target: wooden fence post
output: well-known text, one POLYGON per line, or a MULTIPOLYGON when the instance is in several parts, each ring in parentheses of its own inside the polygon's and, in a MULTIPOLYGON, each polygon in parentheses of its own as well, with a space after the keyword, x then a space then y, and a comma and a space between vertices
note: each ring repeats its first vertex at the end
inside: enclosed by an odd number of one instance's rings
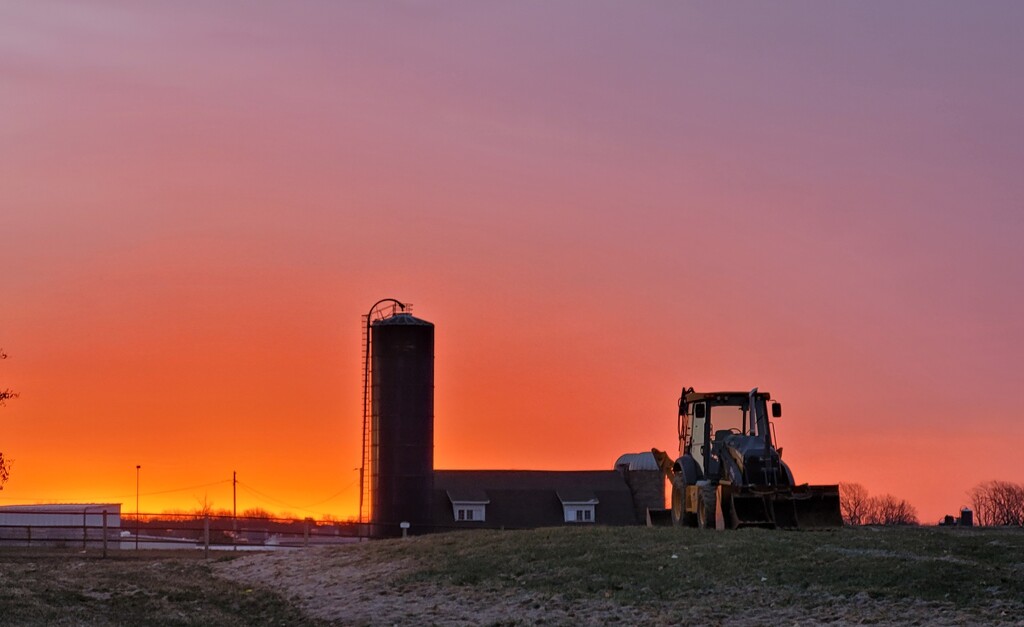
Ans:
POLYGON ((108 513, 105 508, 102 513, 102 531, 103 537, 102 541, 103 553, 103 559, 107 558, 107 553, 108 545, 107 547, 108 537, 107 539, 108 531, 108 521, 107 517, 108 513))

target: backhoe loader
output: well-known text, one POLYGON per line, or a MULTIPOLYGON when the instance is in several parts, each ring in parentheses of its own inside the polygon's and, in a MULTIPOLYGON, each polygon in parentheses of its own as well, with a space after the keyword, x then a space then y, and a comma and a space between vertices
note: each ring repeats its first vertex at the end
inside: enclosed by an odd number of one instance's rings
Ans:
POLYGON ((773 418, 782 417, 782 405, 771 400, 770 394, 753 389, 749 392, 696 392, 691 388, 684 388, 678 403, 679 457, 673 461, 667 454, 657 449, 651 450, 672 486, 671 516, 674 526, 726 529, 749 527, 810 529, 842 526, 838 485, 818 485, 796 484, 788 465, 781 460, 782 449, 775 446, 773 425, 768 417, 769 401, 773 418))

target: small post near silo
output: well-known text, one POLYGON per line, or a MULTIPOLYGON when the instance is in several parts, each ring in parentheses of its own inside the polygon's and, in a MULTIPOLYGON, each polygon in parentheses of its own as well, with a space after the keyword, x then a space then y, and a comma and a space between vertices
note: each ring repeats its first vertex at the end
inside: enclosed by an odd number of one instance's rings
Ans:
POLYGON ((107 518, 108 512, 106 508, 102 512, 102 542, 103 558, 107 558, 107 543, 108 523, 107 518))
POLYGON ((408 535, 408 531, 411 525, 408 521, 404 521, 400 523, 401 530, 403 539, 407 539, 408 535))

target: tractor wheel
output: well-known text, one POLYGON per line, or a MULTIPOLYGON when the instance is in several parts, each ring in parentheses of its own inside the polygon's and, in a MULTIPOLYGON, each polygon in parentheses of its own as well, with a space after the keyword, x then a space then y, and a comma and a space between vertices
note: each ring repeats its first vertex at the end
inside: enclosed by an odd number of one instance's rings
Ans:
POLYGON ((715 486, 701 486, 698 493, 697 522, 700 529, 716 529, 716 501, 717 499, 715 486))
POLYGON ((732 505, 730 497, 725 497, 719 504, 720 507, 725 529, 733 529, 732 514, 732 505))
POLYGON ((672 522, 674 527, 680 527, 684 526, 685 507, 684 502, 685 497, 674 481, 671 488, 671 510, 672 522))
POLYGON ((685 512, 685 494, 686 486, 684 483, 673 481, 671 491, 671 510, 673 527, 697 527, 697 519, 696 514, 685 512))

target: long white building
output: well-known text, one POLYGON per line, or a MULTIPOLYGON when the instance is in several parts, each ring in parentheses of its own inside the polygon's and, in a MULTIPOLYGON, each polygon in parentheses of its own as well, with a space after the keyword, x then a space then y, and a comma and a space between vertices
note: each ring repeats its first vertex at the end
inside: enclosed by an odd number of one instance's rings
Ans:
POLYGON ((15 505, 0 506, 0 546, 62 546, 90 548, 101 548, 105 532, 110 547, 117 548, 121 529, 121 503, 100 503, 72 504, 15 505))

